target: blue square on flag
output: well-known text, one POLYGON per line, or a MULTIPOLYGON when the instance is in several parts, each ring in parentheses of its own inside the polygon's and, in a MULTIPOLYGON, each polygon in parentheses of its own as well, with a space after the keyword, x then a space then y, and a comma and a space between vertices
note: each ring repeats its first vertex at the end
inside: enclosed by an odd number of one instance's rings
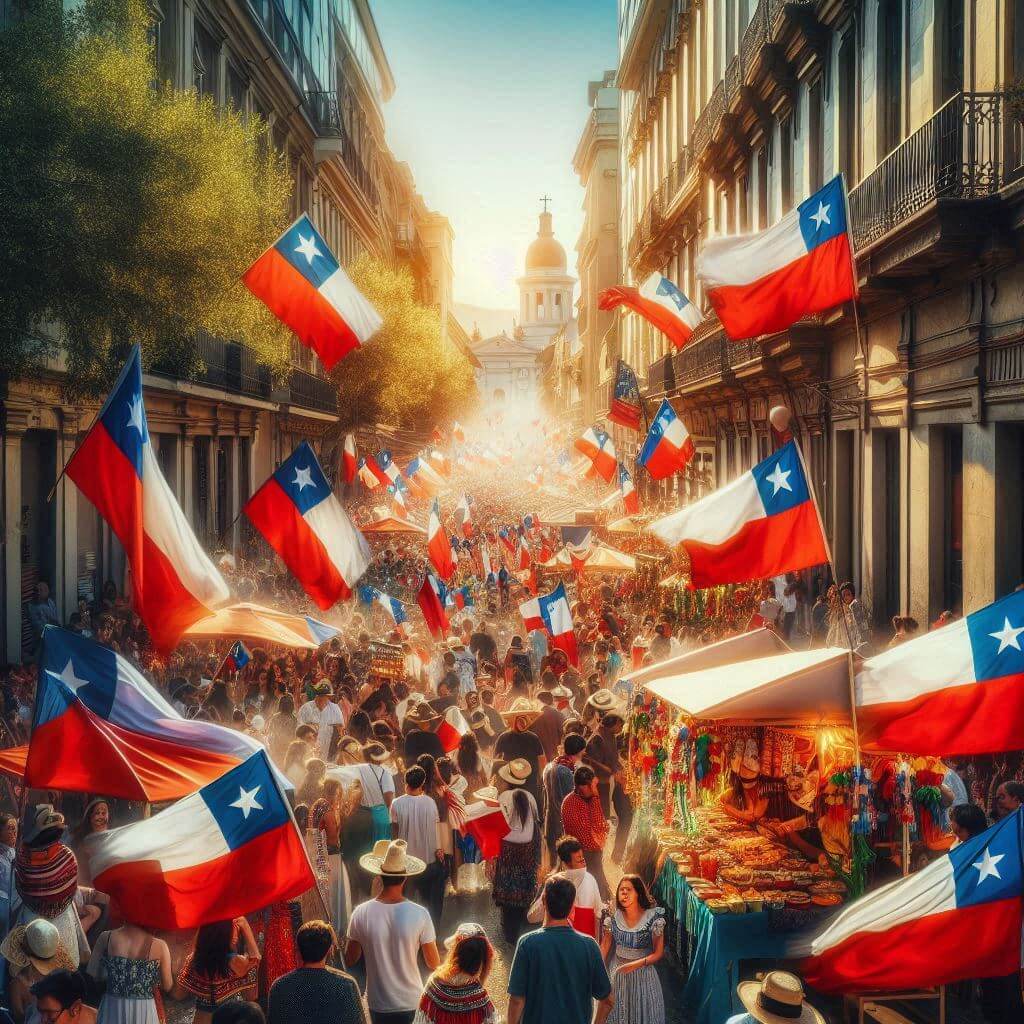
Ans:
POLYGON ((297 507, 301 516, 330 496, 331 488, 312 449, 307 442, 302 442, 290 456, 274 473, 274 478, 297 507))
POLYGON ((996 679, 1024 673, 1024 592, 1017 592, 968 616, 966 620, 975 672, 976 680, 996 679))
POLYGON ((953 866, 957 908, 999 900, 1020 899, 1022 892, 1022 840, 1020 832, 1024 824, 1024 819, 1019 813, 1009 815, 993 827, 955 847, 949 853, 953 866))
POLYGON ((787 511, 809 500, 809 493, 796 444, 792 441, 751 469, 767 516, 787 511))
POLYGON ((272 777, 266 754, 259 752, 214 782, 202 788, 199 792, 218 825, 230 850, 235 850, 265 833, 286 823, 290 818, 277 786, 272 777))
POLYGON ((303 214, 278 240, 274 247, 296 269, 311 282, 314 288, 318 288, 338 270, 339 266, 328 246, 307 215, 303 214))

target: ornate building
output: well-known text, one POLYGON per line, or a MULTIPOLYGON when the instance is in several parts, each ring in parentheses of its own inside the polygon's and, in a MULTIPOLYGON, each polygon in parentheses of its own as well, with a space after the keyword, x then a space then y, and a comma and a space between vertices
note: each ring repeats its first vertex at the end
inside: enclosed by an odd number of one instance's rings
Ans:
POLYGON ((527 249, 524 275, 517 280, 520 293, 520 317, 519 322, 525 343, 536 351, 543 350, 563 326, 573 318, 573 287, 576 279, 568 274, 565 249, 554 237, 551 213, 547 210, 545 201, 545 209, 539 216, 539 227, 537 236, 527 249))
MULTIPOLYGON (((1024 451, 1024 268, 1019 257, 1023 160, 1019 84, 1024 73, 1024 3, 904 0, 621 0, 619 23, 623 192, 621 226, 623 266, 634 283, 657 268, 703 304, 694 266, 700 242, 710 235, 763 229, 839 172, 846 177, 860 296, 855 320, 852 305, 770 337, 730 343, 711 313, 680 354, 631 314, 622 317, 622 356, 644 373, 648 399, 669 397, 684 416, 712 481, 720 486, 769 451, 768 409, 778 402, 790 406, 823 509, 839 576, 855 580, 880 625, 894 613, 909 613, 925 624, 945 607, 970 611, 1006 592, 1024 577, 1021 531, 1024 451)), ((678 480, 681 501, 696 495, 678 480)))

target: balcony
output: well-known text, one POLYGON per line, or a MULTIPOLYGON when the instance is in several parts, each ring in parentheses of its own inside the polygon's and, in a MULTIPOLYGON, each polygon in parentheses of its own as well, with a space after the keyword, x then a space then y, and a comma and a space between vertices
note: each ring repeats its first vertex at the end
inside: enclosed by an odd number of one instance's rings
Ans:
POLYGON ((183 374, 180 367, 169 362, 152 366, 150 372, 155 375, 175 380, 185 380, 233 394, 265 400, 269 398, 271 390, 270 368, 260 364, 250 349, 236 342, 226 341, 199 329, 196 334, 192 353, 199 362, 191 373, 183 374))
POLYGON ((306 91, 306 107, 319 137, 334 138, 341 138, 344 134, 337 92, 333 91, 306 91))
POLYGON ((682 388, 713 378, 723 376, 727 371, 729 363, 728 343, 722 331, 718 329, 716 333, 702 339, 692 342, 674 357, 675 361, 674 373, 678 385, 682 388))
POLYGON ((337 91, 308 91, 305 96, 305 109, 317 133, 318 137, 314 144, 314 158, 317 164, 333 158, 338 158, 364 194, 369 204, 375 208, 379 205, 378 189, 343 122, 337 91))
POLYGON ((892 232, 914 220, 927 220, 930 243, 915 248, 901 231, 899 249, 919 259, 898 254, 876 261, 875 272, 894 271, 902 264, 902 272, 915 272, 921 262, 932 265, 957 255, 994 226, 995 210, 989 211, 1002 187, 1020 178, 1022 130, 1018 118, 1006 115, 1003 93, 961 93, 951 98, 933 117, 886 157, 849 195, 853 241, 859 256, 864 250, 877 249, 892 232))
POLYGON ((338 405, 337 390, 333 382, 298 368, 293 368, 290 372, 288 382, 291 404, 327 413, 336 413, 338 405))
POLYGON ((673 355, 669 354, 650 363, 648 370, 647 393, 653 397, 671 392, 676 384, 673 363, 673 355))

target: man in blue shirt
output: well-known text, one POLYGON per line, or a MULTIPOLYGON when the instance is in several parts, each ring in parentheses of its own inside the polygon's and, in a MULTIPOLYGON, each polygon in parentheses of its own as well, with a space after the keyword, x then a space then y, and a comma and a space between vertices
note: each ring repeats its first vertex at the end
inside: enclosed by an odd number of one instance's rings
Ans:
POLYGON ((545 883, 543 891, 544 919, 542 929, 520 936, 509 976, 508 1024, 592 1024, 604 1024, 613 1006, 611 984, 598 946, 592 937, 576 932, 568 920, 576 898, 576 886, 566 878, 551 878, 545 883), (595 1016, 593 1001, 598 1003, 595 1016))

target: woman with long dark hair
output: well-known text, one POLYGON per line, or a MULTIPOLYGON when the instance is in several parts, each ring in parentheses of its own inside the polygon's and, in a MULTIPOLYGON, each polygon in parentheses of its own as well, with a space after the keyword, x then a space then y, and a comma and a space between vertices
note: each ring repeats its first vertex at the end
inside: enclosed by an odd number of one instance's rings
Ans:
POLYGON ((665 1024, 665 1009, 662 988, 654 966, 662 957, 664 950, 665 913, 663 909, 655 905, 643 880, 637 875, 628 874, 622 877, 616 891, 613 913, 602 935, 601 950, 606 959, 613 948, 612 975, 614 1006, 608 1020, 612 1024, 665 1024))
POLYGON ((532 773, 532 767, 525 758, 517 758, 498 769, 499 805, 511 830, 502 841, 500 853, 496 861, 492 899, 501 910, 502 930, 507 941, 514 944, 525 925, 527 911, 534 897, 541 852, 541 832, 538 822, 538 811, 535 798, 525 787, 532 773))
POLYGON ((210 1024, 213 1012, 222 1004, 239 998, 255 985, 260 953, 250 926, 243 916, 232 920, 217 922, 201 926, 196 934, 192 950, 187 956, 178 975, 174 996, 179 999, 190 993, 196 997, 194 1024, 210 1024))
POLYGON ((497 1013, 485 987, 493 963, 494 951, 482 927, 474 922, 460 924, 455 934, 445 942, 447 953, 446 959, 428 979, 412 1024, 495 1024, 497 1013))

